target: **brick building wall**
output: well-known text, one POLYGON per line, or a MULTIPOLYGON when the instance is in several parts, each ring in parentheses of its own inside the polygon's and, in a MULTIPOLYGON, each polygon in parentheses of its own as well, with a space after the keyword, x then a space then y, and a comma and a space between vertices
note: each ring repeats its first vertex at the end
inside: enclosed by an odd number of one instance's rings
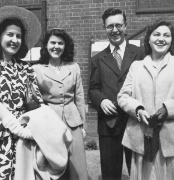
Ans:
POLYGON ((174 1, 173 3, 172 0, 144 0, 140 2, 140 6, 147 8, 155 7, 159 7, 163 8, 166 7, 170 7, 171 3, 172 4, 174 5, 174 1))
MULTIPOLYGON (((80 65, 86 101, 86 107, 88 127, 87 132, 88 137, 97 138, 97 114, 92 105, 88 103, 87 93, 88 89, 89 72, 90 42, 91 39, 107 39, 105 32, 103 28, 101 17, 105 9, 109 7, 117 7, 125 11, 127 18, 128 23, 127 28, 127 32, 129 36, 135 33, 139 30, 143 28, 148 24, 152 23, 157 18, 161 17, 174 23, 174 12, 167 12, 155 13, 151 12, 151 13, 136 14, 136 0, 46 0, 47 10, 47 29, 56 28, 54 27, 62 28, 66 29, 69 34, 73 37, 75 44, 76 54, 75 59, 78 63, 80 65)), ((0 0, 0 6, 9 5, 29 5, 38 4, 42 2, 41 0, 0 0)), ((172 4, 172 0, 149 0, 154 8, 155 2, 161 3, 162 8, 164 3, 172 5, 174 10, 174 4, 172 4)), ((141 1, 140 6, 141 4, 145 1, 141 1)))

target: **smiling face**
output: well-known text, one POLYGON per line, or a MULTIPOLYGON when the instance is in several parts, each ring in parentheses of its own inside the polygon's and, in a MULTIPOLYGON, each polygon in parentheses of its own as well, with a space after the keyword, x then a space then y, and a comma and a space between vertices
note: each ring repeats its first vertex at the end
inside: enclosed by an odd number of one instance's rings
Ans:
POLYGON ((109 40, 111 44, 114 44, 112 45, 117 46, 121 44, 124 40, 125 33, 126 27, 126 23, 124 22, 124 18, 122 14, 116 14, 118 15, 109 16, 105 21, 105 27, 107 34, 109 40), (113 29, 112 30, 106 27, 110 27, 113 26, 113 29), (117 28, 114 26, 121 26, 121 28, 117 28))
POLYGON ((152 50, 152 57, 155 58, 159 58, 167 53, 171 45, 172 41, 172 37, 171 32, 169 28, 170 27, 168 27, 164 25, 160 26, 156 29, 154 30, 150 36, 149 41, 150 46, 152 50))
POLYGON ((50 35, 50 37, 47 44, 47 49, 50 56, 51 61, 52 60, 56 60, 59 59, 60 61, 60 58, 64 51, 65 47, 65 40, 64 42, 63 38, 52 35, 51 37, 50 35))
POLYGON ((15 25, 9 25, 2 34, 0 40, 1 40, 1 44, 3 55, 4 58, 8 60, 11 60, 12 56, 16 54, 20 48, 22 43, 22 37, 21 28, 15 25))

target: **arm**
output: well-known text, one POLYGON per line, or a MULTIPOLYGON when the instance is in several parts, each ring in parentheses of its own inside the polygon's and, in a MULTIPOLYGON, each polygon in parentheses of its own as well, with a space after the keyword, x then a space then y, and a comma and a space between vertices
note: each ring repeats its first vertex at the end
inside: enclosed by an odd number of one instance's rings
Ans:
POLYGON ((109 115, 118 115, 116 107, 110 99, 108 99, 102 91, 102 84, 101 73, 102 73, 106 73, 104 71, 102 72, 101 71, 99 67, 98 61, 99 62, 97 58, 95 58, 91 60, 91 73, 90 80, 89 93, 89 97, 95 108, 98 112, 104 112, 104 114, 109 115))
POLYGON ((87 127, 86 120, 86 116, 85 105, 84 92, 83 88, 82 81, 80 73, 80 68, 78 64, 76 64, 77 68, 76 69, 76 82, 74 96, 75 96, 74 100, 75 98, 75 103, 76 105, 82 120, 83 124, 83 128, 86 129, 87 127))
POLYGON ((173 112, 174 108, 174 100, 172 99, 168 100, 166 100, 163 104, 163 105, 166 109, 167 113, 167 118, 166 116, 167 120, 174 119, 174 110, 173 112))
POLYGON ((101 88, 102 84, 101 81, 101 77, 99 69, 97 62, 98 59, 92 58, 91 61, 91 70, 90 79, 89 90, 88 95, 89 93, 89 98, 97 111, 99 111, 101 109, 100 105, 102 101, 103 100, 108 98, 101 92, 101 88))
POLYGON ((134 75, 137 70, 137 63, 139 62, 133 62, 130 68, 124 83, 120 91, 117 96, 118 104, 123 110, 131 116, 135 118, 137 118, 136 110, 139 106, 143 107, 143 106, 139 101, 134 98, 134 94, 133 90, 134 86, 133 87, 134 79, 134 75))
POLYGON ((32 68, 30 64, 27 70, 28 75, 29 79, 32 83, 36 93, 38 99, 40 103, 43 103, 42 95, 41 95, 37 82, 36 77, 36 73, 34 71, 33 66, 32 68))
POLYGON ((32 139, 32 137, 30 129, 28 127, 24 128, 21 126, 19 122, 11 112, 1 103, 0 104, 0 120, 5 128, 9 129, 12 133, 18 136, 23 138, 32 139))

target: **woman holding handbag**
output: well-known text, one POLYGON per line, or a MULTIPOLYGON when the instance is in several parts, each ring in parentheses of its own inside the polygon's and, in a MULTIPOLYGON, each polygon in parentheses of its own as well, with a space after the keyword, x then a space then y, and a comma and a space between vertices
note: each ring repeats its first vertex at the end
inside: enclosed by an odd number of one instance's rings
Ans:
POLYGON ((37 80, 39 88, 45 102, 57 113, 71 131, 72 135, 72 143, 69 148, 69 160, 66 172, 61 179, 70 180, 88 180, 86 161, 85 153, 84 148, 83 135, 85 135, 86 122, 85 111, 85 104, 83 88, 80 73, 80 69, 78 64, 74 62, 74 45, 73 40, 68 34, 65 30, 59 29, 52 29, 46 33, 41 51, 40 64, 34 65, 33 67, 37 75, 37 80))
POLYGON ((24 103, 25 96, 27 89, 27 80, 31 81, 35 90, 39 102, 42 102, 41 94, 39 92, 34 72, 31 65, 21 60, 21 58, 24 58, 29 50, 36 44, 41 34, 41 26, 39 21, 36 17, 32 12, 20 7, 12 6, 5 6, 0 9, 0 121, 1 119, 0 128, 0 179, 12 180, 14 176, 15 156, 15 143, 16 141, 13 136, 13 133, 19 136, 26 138, 32 138, 30 130, 26 127, 27 128, 22 128, 17 120, 26 110, 24 103))
POLYGON ((130 115, 130 117, 123 137, 122 144, 132 150, 132 159, 130 180, 173 180, 174 174, 174 96, 174 58, 173 54, 174 40, 174 28, 171 23, 163 20, 159 20, 148 26, 144 42, 146 57, 141 61, 135 61, 131 66, 123 86, 118 95, 118 103, 121 108, 130 115))

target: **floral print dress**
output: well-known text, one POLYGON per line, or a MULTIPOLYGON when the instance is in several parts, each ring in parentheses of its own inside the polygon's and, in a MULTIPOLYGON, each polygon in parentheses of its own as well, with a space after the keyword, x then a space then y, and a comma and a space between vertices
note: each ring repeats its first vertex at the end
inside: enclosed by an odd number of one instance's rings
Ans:
MULTIPOLYGON (((26 62, 19 60, 20 59, 16 60, 13 59, 13 64, 6 63, 5 61, 1 60, 0 61, 0 102, 4 104, 8 110, 12 112, 13 115, 17 118, 25 112, 24 100, 26 91, 26 86, 27 80, 31 80, 35 90, 38 98, 41 103, 42 101, 41 95, 40 93, 37 85, 36 78, 35 74, 31 66, 31 65, 26 62)), ((12 134, 8 129, 4 129, 2 124, 0 122, 0 179, 3 180, 11 180, 14 175, 15 159, 15 145, 16 141, 12 134)))

